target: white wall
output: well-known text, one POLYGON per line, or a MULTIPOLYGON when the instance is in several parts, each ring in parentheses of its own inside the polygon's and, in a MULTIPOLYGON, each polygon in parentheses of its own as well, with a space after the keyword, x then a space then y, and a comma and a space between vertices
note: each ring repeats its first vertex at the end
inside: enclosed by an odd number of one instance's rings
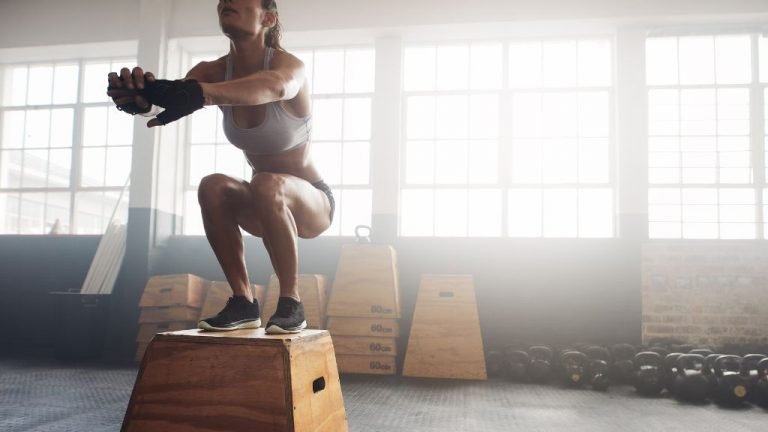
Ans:
MULTIPOLYGON (((726 15, 737 16, 741 19, 756 20, 768 16, 768 0, 470 0, 393 0, 385 1, 341 0, 286 0, 279 3, 281 17, 287 32, 316 30, 401 27, 413 25, 556 20, 613 19, 633 21, 662 16, 673 18, 713 17, 720 20, 727 19, 726 15)), ((0 4, 0 48, 136 39, 139 27, 139 2, 134 0, 1 0, 0 4)), ((172 0, 173 10, 168 33, 170 37, 207 36, 219 34, 214 0, 172 0)))

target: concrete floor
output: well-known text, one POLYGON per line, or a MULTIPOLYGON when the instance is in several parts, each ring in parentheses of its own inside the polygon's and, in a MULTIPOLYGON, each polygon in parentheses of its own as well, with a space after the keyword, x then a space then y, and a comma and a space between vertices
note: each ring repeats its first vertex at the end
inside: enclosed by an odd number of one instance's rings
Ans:
MULTIPOLYGON (((351 432, 412 432, 569 431, 647 431, 666 430, 707 431, 768 431, 768 411, 752 406, 737 410, 721 408, 713 404, 698 406, 683 405, 667 397, 652 399, 638 397, 630 386, 612 387, 608 393, 599 393, 588 390, 570 390, 553 386, 518 384, 496 380, 480 382, 346 375, 342 377, 342 388, 351 432)), ((134 367, 111 367, 97 364, 83 365, 67 365, 53 361, 0 358, 0 432, 119 432, 138 369, 134 367)))

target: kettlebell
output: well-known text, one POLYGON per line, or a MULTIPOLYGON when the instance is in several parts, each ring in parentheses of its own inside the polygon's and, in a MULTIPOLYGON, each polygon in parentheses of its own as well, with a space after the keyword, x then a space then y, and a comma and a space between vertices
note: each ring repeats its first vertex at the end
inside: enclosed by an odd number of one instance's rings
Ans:
POLYGON ((671 353, 664 357, 663 368, 663 374, 662 379, 664 386, 670 394, 675 394, 675 388, 677 373, 678 366, 677 366, 679 357, 684 354, 677 352, 675 353, 671 353))
POLYGON ((503 377, 505 373, 504 363, 504 358, 503 354, 497 351, 488 351, 486 354, 486 364, 487 372, 488 376, 492 377, 497 378, 503 377))
POLYGON ((748 354, 743 357, 741 367, 741 374, 748 383, 748 400, 753 403, 759 404, 757 390, 757 386, 760 378, 758 365, 766 356, 759 354, 748 354))
POLYGON ((527 379, 528 369, 530 361, 529 356, 527 352, 510 347, 506 349, 504 354, 506 367, 506 375, 508 379, 513 381, 522 382, 527 379))
POLYGON ((680 400, 693 403, 701 403, 706 401, 707 392, 709 387, 709 383, 702 371, 704 367, 705 358, 697 354, 683 354, 678 359, 677 373, 674 386, 675 396, 680 400))
POLYGON ((552 366, 551 363, 553 354, 551 348, 544 346, 533 346, 529 348, 528 353, 530 362, 529 365, 529 376, 532 381, 540 383, 546 382, 550 378, 552 366))
POLYGON ((711 399, 715 397, 715 393, 717 388, 717 380, 714 371, 714 366, 716 359, 722 355, 722 354, 713 353, 705 357, 705 363, 702 372, 707 379, 709 384, 708 388, 707 397, 711 399))
POLYGON ((753 400, 759 405, 768 408, 768 357, 759 362, 757 367, 758 377, 754 387, 754 396, 753 400))
POLYGON ((717 386, 714 399, 719 404, 724 405, 735 406, 743 404, 747 399, 749 383, 747 379, 741 375, 742 363, 742 358, 734 355, 724 355, 717 358, 714 365, 714 372, 717 382, 717 386))
POLYGON ((613 381, 624 384, 628 384, 632 383, 634 370, 633 358, 637 352, 634 346, 627 344, 618 344, 613 346, 611 352, 613 360, 612 371, 611 377, 613 381))
POLYGON ((606 348, 598 346, 590 346, 585 353, 590 361, 590 384, 593 390, 602 391, 606 391, 609 386, 610 353, 606 348))
POLYGON ((562 369, 562 379, 565 384, 570 387, 581 387, 585 382, 589 375, 589 360, 585 353, 577 351, 566 351, 560 355, 560 362, 562 369))
POLYGON ((663 388, 663 384, 661 374, 662 359, 658 353, 649 351, 639 353, 634 356, 633 363, 635 369, 634 374, 634 385, 637 392, 642 395, 647 396, 656 396, 660 394, 663 388))

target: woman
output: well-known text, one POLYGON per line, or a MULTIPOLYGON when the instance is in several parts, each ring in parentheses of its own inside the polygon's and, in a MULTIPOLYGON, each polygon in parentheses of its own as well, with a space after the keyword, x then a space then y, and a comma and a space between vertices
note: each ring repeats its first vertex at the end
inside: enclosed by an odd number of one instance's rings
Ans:
POLYGON ((109 94, 122 111, 154 115, 150 103, 167 108, 147 123, 148 128, 166 124, 207 105, 218 105, 222 111, 224 132, 230 142, 242 149, 254 172, 250 182, 219 174, 212 174, 202 179, 198 193, 206 235, 233 291, 233 295, 218 315, 200 321, 198 327, 206 330, 219 331, 260 327, 259 307, 251 292, 245 264, 240 228, 262 239, 280 283, 280 296, 276 312, 266 324, 266 332, 272 334, 300 332, 306 325, 297 285, 297 237, 314 238, 331 226, 334 210, 334 198, 310 159, 311 103, 303 63, 280 46, 280 28, 275 0, 221 0, 217 7, 221 29, 230 40, 230 54, 211 62, 202 62, 191 69, 184 80, 170 81, 157 79, 137 67, 131 71, 126 68, 109 76, 109 94))

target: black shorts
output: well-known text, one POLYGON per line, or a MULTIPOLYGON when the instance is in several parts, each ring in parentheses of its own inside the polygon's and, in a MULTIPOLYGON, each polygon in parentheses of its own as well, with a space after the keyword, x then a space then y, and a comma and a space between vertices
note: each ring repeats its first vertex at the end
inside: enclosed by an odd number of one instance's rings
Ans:
POLYGON ((316 188, 321 191, 325 193, 328 198, 330 205, 330 220, 332 223, 334 217, 335 209, 335 200, 332 193, 331 188, 322 180, 310 184, 316 188))

